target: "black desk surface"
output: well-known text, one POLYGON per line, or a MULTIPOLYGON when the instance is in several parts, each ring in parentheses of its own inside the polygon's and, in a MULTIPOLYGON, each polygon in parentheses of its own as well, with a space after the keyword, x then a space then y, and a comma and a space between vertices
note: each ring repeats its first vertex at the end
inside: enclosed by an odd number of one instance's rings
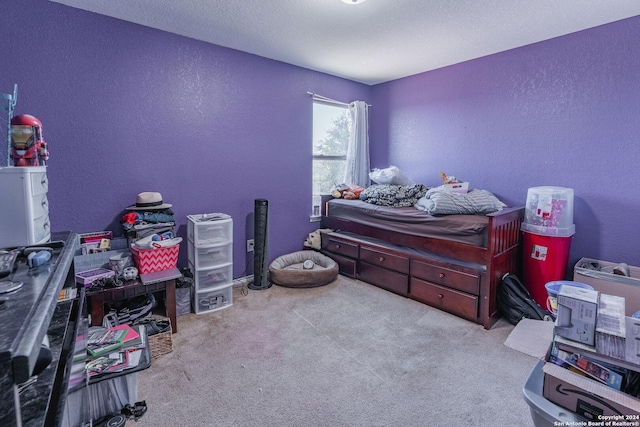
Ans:
POLYGON ((13 408, 15 398, 13 385, 27 381, 33 371, 45 334, 49 335, 50 345, 54 359, 50 366, 42 372, 32 390, 26 390, 19 398, 24 425, 42 425, 45 415, 42 411, 42 406, 48 406, 56 373, 56 365, 60 356, 62 341, 68 325, 71 308, 71 303, 58 303, 58 296, 67 279, 73 260, 73 255, 77 241, 77 236, 74 232, 52 233, 52 241, 64 241, 64 247, 54 249, 50 261, 36 268, 28 268, 25 258, 21 257, 16 262, 16 270, 2 280, 9 280, 24 283, 17 291, 2 295, 9 298, 0 308, 0 409, 0 425, 13 425, 15 416, 13 408))

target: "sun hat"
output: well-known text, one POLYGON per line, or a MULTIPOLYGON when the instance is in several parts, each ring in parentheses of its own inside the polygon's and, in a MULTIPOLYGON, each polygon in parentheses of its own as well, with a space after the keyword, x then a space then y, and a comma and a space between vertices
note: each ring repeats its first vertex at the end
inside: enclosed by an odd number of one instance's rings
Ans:
POLYGON ((125 208, 128 210, 155 210, 169 208, 173 204, 163 203, 162 194, 158 192, 143 192, 138 194, 136 200, 136 204, 125 208))

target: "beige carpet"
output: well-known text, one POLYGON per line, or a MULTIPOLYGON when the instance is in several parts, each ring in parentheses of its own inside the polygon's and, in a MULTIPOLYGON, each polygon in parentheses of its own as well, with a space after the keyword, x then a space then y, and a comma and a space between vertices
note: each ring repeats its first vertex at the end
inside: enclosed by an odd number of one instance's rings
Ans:
POLYGON ((179 317, 173 352, 161 357, 148 369, 138 374, 138 400, 146 400, 149 410, 137 423, 129 422, 127 427, 200 426, 467 426, 480 427, 513 426, 524 427, 532 425, 529 408, 522 396, 522 387, 537 359, 503 345, 514 327, 502 320, 487 332, 480 326, 365 283, 341 277, 325 287, 310 289, 289 289, 276 286, 244 295, 234 288, 233 306, 213 313, 199 315, 191 314, 179 317))

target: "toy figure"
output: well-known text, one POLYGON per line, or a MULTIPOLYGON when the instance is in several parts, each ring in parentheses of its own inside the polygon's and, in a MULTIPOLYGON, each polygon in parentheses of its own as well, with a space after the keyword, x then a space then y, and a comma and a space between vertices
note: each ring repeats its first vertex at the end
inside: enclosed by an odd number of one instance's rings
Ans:
POLYGON ((36 166, 45 165, 49 157, 48 147, 42 136, 42 123, 36 117, 25 114, 15 116, 11 120, 11 157, 13 162, 13 166, 36 166))

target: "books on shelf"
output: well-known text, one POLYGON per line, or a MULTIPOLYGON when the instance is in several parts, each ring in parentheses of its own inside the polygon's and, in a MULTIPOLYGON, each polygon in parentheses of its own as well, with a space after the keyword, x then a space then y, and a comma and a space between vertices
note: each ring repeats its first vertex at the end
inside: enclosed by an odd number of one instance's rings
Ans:
POLYGON ((113 233, 110 231, 99 231, 101 232, 85 233, 79 235, 81 250, 83 255, 106 251, 110 248, 111 241, 113 238, 113 233))
POLYGON ((58 297, 58 302, 60 302, 70 300, 76 298, 77 294, 77 288, 75 287, 66 287, 61 290, 61 291, 58 297))

